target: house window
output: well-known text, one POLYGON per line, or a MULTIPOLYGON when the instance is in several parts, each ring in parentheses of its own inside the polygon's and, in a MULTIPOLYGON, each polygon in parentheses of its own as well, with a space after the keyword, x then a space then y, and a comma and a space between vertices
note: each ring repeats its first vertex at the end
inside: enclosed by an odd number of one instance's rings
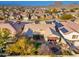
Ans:
POLYGON ((77 39, 78 37, 78 35, 74 35, 73 34, 72 39, 77 39))

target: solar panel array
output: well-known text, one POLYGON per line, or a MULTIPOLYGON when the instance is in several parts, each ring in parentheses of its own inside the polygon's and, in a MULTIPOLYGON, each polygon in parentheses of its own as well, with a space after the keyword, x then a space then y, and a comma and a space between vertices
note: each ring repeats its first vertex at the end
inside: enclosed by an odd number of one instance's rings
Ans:
POLYGON ((65 33, 69 31, 63 27, 64 28, 60 29, 63 33, 65 33))
POLYGON ((59 28, 63 26, 60 22, 56 21, 54 21, 55 24, 57 28, 59 28))
POLYGON ((56 28, 57 28, 62 31, 64 33, 68 32, 69 31, 65 28, 63 26, 59 21, 54 21, 54 22, 56 26, 56 28), (60 28, 61 28, 62 29, 60 29, 60 28))

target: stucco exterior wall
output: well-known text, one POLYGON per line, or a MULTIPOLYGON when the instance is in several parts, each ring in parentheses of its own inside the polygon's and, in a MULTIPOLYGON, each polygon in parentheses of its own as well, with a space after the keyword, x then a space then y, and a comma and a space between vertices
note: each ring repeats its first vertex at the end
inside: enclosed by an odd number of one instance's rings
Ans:
POLYGON ((64 35, 66 34, 63 34, 60 30, 61 33, 66 39, 71 40, 79 40, 79 33, 75 32, 71 32, 71 33, 64 35), (73 39, 73 37, 72 39, 73 35, 78 35, 78 38, 73 39))

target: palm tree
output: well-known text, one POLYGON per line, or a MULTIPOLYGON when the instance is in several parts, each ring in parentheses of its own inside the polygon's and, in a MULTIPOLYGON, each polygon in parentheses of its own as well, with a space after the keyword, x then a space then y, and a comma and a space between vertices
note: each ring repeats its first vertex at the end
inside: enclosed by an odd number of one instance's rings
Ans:
POLYGON ((10 33, 11 32, 7 29, 5 28, 1 29, 0 27, 0 47, 3 46, 6 41, 10 38, 11 38, 10 33))
POLYGON ((4 54, 5 54, 6 44, 8 39, 9 41, 10 37, 11 39, 10 32, 8 29, 4 28, 0 28, 0 51, 1 55, 4 54))

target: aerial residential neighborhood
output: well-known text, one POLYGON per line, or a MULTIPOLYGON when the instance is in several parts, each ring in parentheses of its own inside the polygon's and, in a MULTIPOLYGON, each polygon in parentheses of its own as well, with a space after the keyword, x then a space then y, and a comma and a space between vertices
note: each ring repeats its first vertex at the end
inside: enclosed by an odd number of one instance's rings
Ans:
POLYGON ((27 56, 31 55, 30 56, 34 55, 37 56, 35 55, 55 56, 72 56, 79 55, 79 7, 78 9, 79 4, 67 4, 67 5, 60 3, 62 2, 57 1, 53 3, 55 4, 54 5, 42 6, 9 6, 1 5, 0 8, 0 56, 27 56))

